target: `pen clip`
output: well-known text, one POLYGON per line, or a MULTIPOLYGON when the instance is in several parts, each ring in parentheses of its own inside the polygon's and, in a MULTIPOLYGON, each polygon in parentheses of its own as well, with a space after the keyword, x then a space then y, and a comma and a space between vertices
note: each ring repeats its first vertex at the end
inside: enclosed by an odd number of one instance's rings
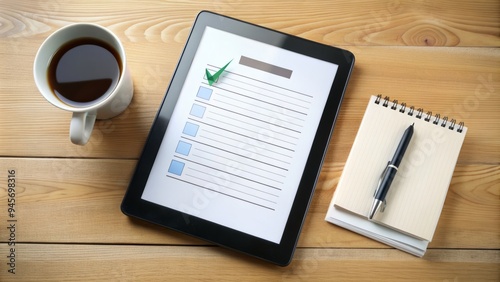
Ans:
MULTIPOLYGON (((381 174, 378 182, 377 187, 375 191, 373 196, 375 197, 377 193, 380 188, 382 180, 390 165, 390 161, 389 160, 385 168, 381 174)), ((386 201, 385 198, 381 207, 381 212, 384 212, 386 205, 386 201)))

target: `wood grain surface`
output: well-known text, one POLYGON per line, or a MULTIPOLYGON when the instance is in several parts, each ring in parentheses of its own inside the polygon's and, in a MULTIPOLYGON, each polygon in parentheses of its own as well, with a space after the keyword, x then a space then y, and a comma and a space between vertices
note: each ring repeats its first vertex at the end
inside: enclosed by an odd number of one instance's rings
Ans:
POLYGON ((186 280, 247 281, 280 280, 313 281, 379 280, 388 281, 500 281, 500 2, 496 0, 472 1, 358 1, 226 0, 186 1, 80 1, 58 0, 48 1, 0 0, 0 201, 0 281, 53 281, 68 280, 91 281, 175 281, 186 280), (356 62, 294 259, 290 266, 282 268, 207 243, 203 241, 124 216, 120 210, 120 204, 195 17, 200 10, 209 10, 322 43, 347 49, 355 54, 356 62), (469 129, 462 148, 436 232, 425 257, 418 258, 328 223, 324 219, 370 95, 379 93, 409 104, 464 121, 469 129), (68 138, 70 114, 47 103, 34 85, 32 65, 37 49, 46 37, 59 28, 75 22, 91 22, 106 26, 119 36, 125 47, 134 82, 134 98, 128 109, 116 118, 97 122, 89 143, 84 146, 72 145, 68 138), (8 170, 16 170, 15 232, 10 231, 8 180, 8 170), (8 271, 13 267, 11 253, 15 254, 15 274, 8 271))

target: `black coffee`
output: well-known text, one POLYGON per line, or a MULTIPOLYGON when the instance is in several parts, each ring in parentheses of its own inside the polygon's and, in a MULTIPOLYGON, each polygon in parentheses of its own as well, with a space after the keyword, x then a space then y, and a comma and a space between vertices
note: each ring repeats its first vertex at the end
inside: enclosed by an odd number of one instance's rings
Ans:
POLYGON ((53 57, 49 65, 48 72, 48 78, 49 84, 57 96, 64 102, 71 105, 80 105, 106 97, 114 89, 118 82, 122 68, 119 54, 110 46, 106 43, 96 39, 90 38, 82 38, 67 43, 58 50, 53 57))

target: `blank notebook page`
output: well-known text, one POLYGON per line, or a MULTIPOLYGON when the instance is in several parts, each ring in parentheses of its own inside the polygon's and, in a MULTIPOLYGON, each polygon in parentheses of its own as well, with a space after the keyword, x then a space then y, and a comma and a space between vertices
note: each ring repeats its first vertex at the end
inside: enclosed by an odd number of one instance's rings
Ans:
POLYGON ((431 241, 439 218, 467 128, 433 116, 427 121, 428 113, 421 114, 421 118, 417 118, 418 111, 412 111, 414 115, 409 115, 410 108, 404 108, 405 112, 399 112, 404 106, 372 96, 367 108, 334 196, 334 205, 363 217, 367 217, 379 179, 384 169, 392 158, 404 132, 414 122, 414 133, 395 178, 386 197, 387 205, 384 212, 380 212, 374 217, 374 221, 415 237, 431 241))

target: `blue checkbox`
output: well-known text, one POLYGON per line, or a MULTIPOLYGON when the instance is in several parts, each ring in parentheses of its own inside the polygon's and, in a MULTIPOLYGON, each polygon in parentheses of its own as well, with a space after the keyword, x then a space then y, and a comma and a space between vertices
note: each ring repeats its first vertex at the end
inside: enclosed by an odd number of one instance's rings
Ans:
POLYGON ((203 106, 197 104, 193 104, 192 108, 191 109, 190 114, 199 118, 202 118, 205 112, 206 108, 203 106))
POLYGON ((179 176, 181 175, 185 165, 184 163, 176 160, 172 160, 170 165, 168 171, 169 172, 173 174, 179 175, 179 176))
POLYGON ((199 125, 188 122, 187 121, 183 130, 183 133, 187 135, 195 137, 199 128, 199 125))
POLYGON ((198 97, 205 100, 210 100, 210 98, 212 94, 212 89, 201 86, 200 86, 198 91, 197 96, 198 97))
POLYGON ((192 144, 183 141, 179 141, 177 146, 176 148, 176 152, 183 155, 188 156, 192 146, 192 144))

